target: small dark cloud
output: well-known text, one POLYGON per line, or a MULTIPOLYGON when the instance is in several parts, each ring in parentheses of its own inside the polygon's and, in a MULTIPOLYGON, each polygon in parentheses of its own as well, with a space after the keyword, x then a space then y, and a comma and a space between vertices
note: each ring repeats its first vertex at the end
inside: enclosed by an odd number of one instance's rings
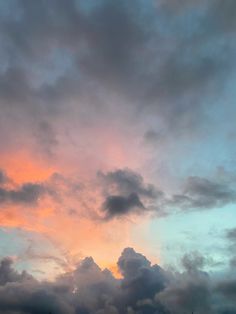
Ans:
POLYGON ((227 230, 226 235, 227 239, 231 241, 236 242, 236 228, 231 229, 227 230))
POLYGON ((135 193, 141 197, 145 197, 150 199, 154 199, 162 195, 162 192, 157 189, 154 185, 149 183, 145 183, 143 177, 138 173, 127 168, 128 169, 120 169, 106 173, 98 172, 98 177, 102 182, 105 186, 105 189, 109 191, 115 191, 124 195, 127 195, 131 193, 135 193))
POLYGON ((182 264, 187 272, 193 272, 203 268, 203 265, 204 267, 206 261, 205 260, 203 256, 196 252, 191 253, 193 254, 187 254, 183 256, 182 260, 182 264))
POLYGON ((106 218, 112 218, 116 216, 118 217, 132 213, 139 213, 147 211, 153 210, 152 206, 158 199, 162 199, 164 195, 162 191, 158 190, 153 184, 146 183, 143 178, 140 174, 129 169, 120 169, 106 173, 98 172, 98 178, 101 183, 104 196, 105 196, 105 201, 102 207, 106 214, 106 218))
POLYGON ((24 184, 18 188, 14 189, 8 189, 0 188, 0 203, 5 203, 26 204, 32 204, 37 203, 40 197, 44 195, 46 191, 43 185, 35 183, 26 183, 24 184))
POLYGON ((113 195, 107 197, 103 205, 103 209, 106 213, 105 217, 109 219, 118 216, 118 217, 124 215, 131 213, 129 212, 134 212, 140 210, 145 210, 145 208, 141 201, 136 193, 132 193, 126 197, 125 196, 113 195))

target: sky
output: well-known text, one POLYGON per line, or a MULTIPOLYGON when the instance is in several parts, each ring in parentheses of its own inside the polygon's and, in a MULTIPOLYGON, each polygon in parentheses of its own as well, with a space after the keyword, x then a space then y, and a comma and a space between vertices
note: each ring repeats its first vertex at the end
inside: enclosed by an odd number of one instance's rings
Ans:
POLYGON ((4 314, 169 314, 191 313, 236 314, 236 108, 236 60, 236 0, 96 0, 0 0, 0 312, 4 314))

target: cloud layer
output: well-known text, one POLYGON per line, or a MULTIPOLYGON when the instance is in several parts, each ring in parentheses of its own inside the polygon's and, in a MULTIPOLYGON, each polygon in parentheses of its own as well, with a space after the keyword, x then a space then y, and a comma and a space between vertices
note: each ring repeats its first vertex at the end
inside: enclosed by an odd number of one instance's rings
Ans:
MULTIPOLYGON (((197 238, 198 245, 207 241, 195 233, 206 225, 210 228, 232 228, 236 199, 235 158, 236 154, 235 104, 236 6, 234 0, 146 0, 126 1, 94 0, 9 0, 0 2, 0 170, 0 228, 20 228, 47 238, 68 260, 78 256, 94 256, 100 266, 112 266, 123 248, 140 246, 146 254, 155 249, 162 237, 180 241, 181 252, 183 238, 178 233, 178 223, 187 225, 192 213, 199 213, 192 236, 197 238), (229 214, 224 217, 225 225, 213 221, 218 210, 229 214), (162 228, 157 222, 173 218, 177 220, 162 228)), ((173 274, 149 263, 146 258, 130 249, 125 249, 117 263, 124 278, 118 281, 107 271, 103 271, 88 257, 74 272, 63 276, 54 283, 40 282, 28 275, 15 272, 8 259, 2 262, 0 312, 8 309, 11 314, 51 312, 64 313, 160 313, 192 311, 226 314, 236 311, 232 294, 234 280, 216 283, 202 270, 201 257, 193 263, 184 258, 185 272, 173 274), (214 299, 221 300, 227 309, 223 309, 214 299)), ((235 256, 226 248, 226 252, 232 269, 236 264, 235 256)), ((234 230, 228 233, 229 247, 235 249, 234 230)), ((28 250, 28 260, 40 254, 28 250)), ((1 255, 11 246, 4 242, 1 255)), ((216 252, 223 254, 217 242, 216 252)))
POLYGON ((150 261, 143 255, 135 252, 133 248, 125 248, 117 262, 122 278, 117 280, 108 269, 101 270, 91 257, 86 258, 80 262, 74 271, 62 275, 53 282, 40 282, 25 272, 20 273, 14 270, 11 259, 6 258, 1 261, 0 268, 0 307, 1 313, 41 313, 82 314, 86 313, 107 314, 127 314, 141 314, 158 313, 165 314, 174 313, 178 314, 184 312, 188 313, 195 312, 203 314, 208 313, 236 313, 235 292, 235 279, 232 275, 230 279, 216 280, 203 270, 205 258, 195 254, 184 256, 182 270, 166 271, 157 265, 151 265, 150 261))

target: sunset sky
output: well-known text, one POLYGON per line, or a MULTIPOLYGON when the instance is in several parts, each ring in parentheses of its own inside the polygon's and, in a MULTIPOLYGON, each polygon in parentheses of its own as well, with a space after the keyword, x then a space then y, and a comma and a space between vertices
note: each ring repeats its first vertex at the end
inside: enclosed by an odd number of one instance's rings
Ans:
MULTIPOLYGON (((88 276, 107 279, 115 288, 121 277, 125 286, 130 277, 129 269, 124 268, 124 260, 133 258, 156 275, 156 263, 168 272, 178 270, 179 274, 191 273, 189 263, 202 269, 196 280, 204 272, 212 276, 211 286, 220 278, 235 278, 234 282, 219 282, 206 305, 178 303, 177 283, 162 290, 162 285, 151 295, 128 302, 121 292, 115 292, 114 303, 106 302, 102 308, 86 297, 92 309, 66 301, 51 310, 60 313, 136 314, 163 313, 186 313, 195 309, 201 313, 236 314, 236 159, 236 35, 236 0, 230 0, 32 0, 0 0, 0 260, 0 312, 10 314, 48 313, 48 308, 38 311, 19 302, 14 308, 9 306, 3 293, 12 283, 24 281, 25 272, 38 286, 48 292, 50 283, 69 282, 66 274, 77 273, 80 283, 88 280, 80 274, 89 264, 96 273, 88 276), (144 299, 150 301, 154 311, 138 308, 144 299), (15 278, 5 282, 5 268, 15 278), (218 307, 218 301, 225 297, 222 309, 218 307), (108 267, 110 276, 100 270, 108 267), (176 299, 169 296, 168 291, 176 295, 176 299)), ((178 277, 185 288, 185 277, 178 277)), ((157 275, 164 287, 165 280, 157 275)))

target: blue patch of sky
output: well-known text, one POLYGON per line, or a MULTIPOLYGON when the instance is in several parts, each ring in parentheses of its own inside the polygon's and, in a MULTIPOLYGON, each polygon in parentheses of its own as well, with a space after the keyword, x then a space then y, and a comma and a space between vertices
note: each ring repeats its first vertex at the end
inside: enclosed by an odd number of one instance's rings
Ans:
POLYGON ((11 256, 19 254, 24 250, 26 249, 28 244, 24 237, 19 229, 5 228, 1 228, 0 231, 0 256, 2 257, 7 256, 11 256))
MULTIPOLYGON (((227 268, 230 257, 229 242, 225 239, 226 229, 235 228, 235 205, 228 205, 224 207, 210 210, 184 212, 166 217, 154 219, 147 223, 145 238, 148 246, 154 248, 159 248, 160 251, 155 251, 157 256, 161 254, 161 265, 168 265, 177 266, 179 267, 181 259, 185 253, 198 252, 210 260, 209 265, 206 265, 207 270, 218 270, 227 268)), ((140 226, 136 226, 133 231, 134 240, 138 235, 140 226)))
POLYGON ((60 253, 52 244, 49 240, 42 236, 36 233, 26 231, 19 228, 0 228, 0 259, 7 256, 13 258, 14 262, 14 267, 19 271, 27 270, 30 273, 34 274, 34 276, 40 279, 46 278, 48 277, 52 278, 62 270, 59 265, 56 264, 54 258, 50 259, 50 256, 54 256, 59 258, 63 258, 60 253), (31 253, 27 254, 29 247, 31 253))

